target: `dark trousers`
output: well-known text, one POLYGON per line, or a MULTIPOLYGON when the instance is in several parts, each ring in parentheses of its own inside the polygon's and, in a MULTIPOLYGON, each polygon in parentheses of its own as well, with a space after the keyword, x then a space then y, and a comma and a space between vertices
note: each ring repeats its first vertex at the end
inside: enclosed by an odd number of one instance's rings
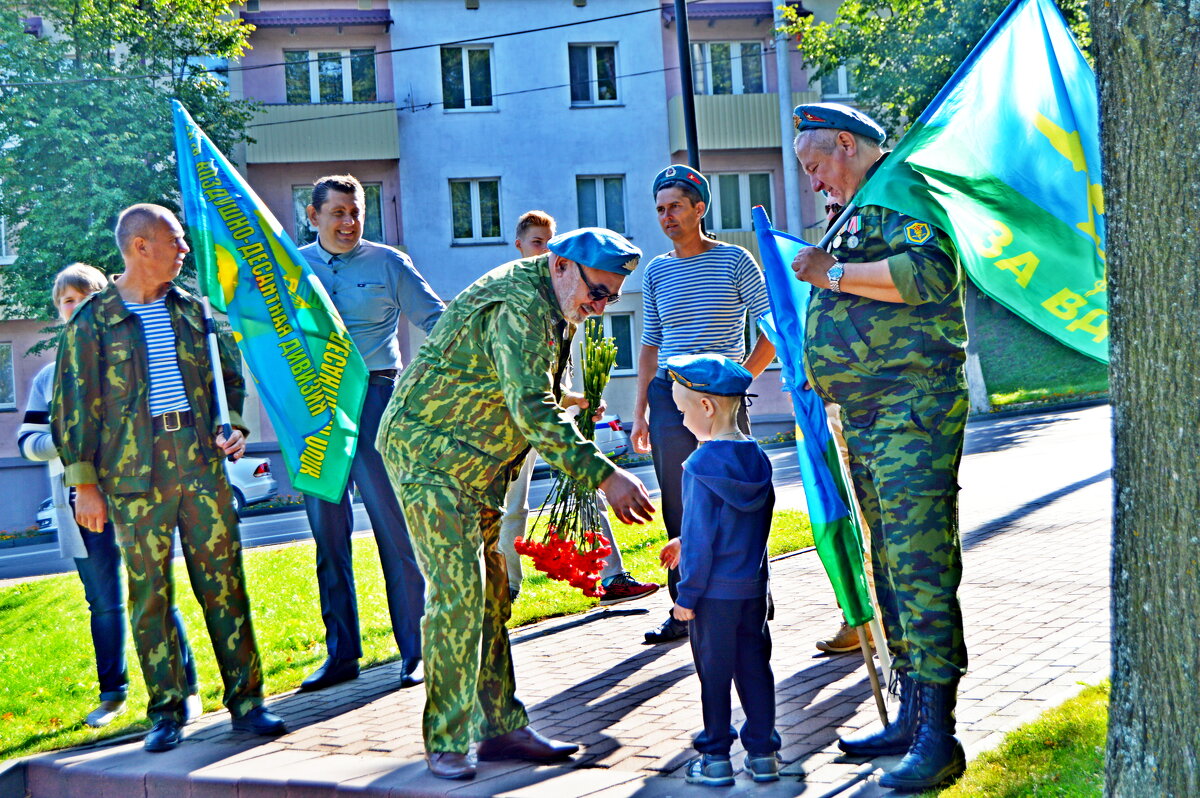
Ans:
MULTIPOLYGON (((697 439, 683 426, 683 417, 672 397, 672 382, 664 376, 656 376, 648 386, 649 417, 648 422, 654 468, 661 493, 662 518, 670 540, 680 537, 683 510, 682 505, 682 489, 683 463, 699 445, 697 439)), ((668 588, 673 601, 678 596, 679 569, 668 569, 668 588)), ((739 426, 744 433, 749 434, 750 428, 745 402, 737 415, 739 426)))
MULTIPOLYGON (((74 559, 89 608, 91 637, 94 647, 101 701, 126 699, 128 690, 128 674, 125 650, 125 612, 123 592, 123 566, 113 527, 110 521, 99 534, 82 529, 83 541, 89 556, 74 559)), ((177 607, 172 607, 172 617, 180 650, 179 656, 184 667, 190 694, 197 693, 198 681, 194 659, 188 643, 182 616, 177 607)))
POLYGON ((689 623, 690 641, 700 683, 704 731, 696 737, 694 747, 702 754, 729 755, 732 743, 739 736, 731 724, 731 684, 736 687, 746 719, 740 731, 741 742, 747 754, 759 756, 777 752, 781 746, 781 739, 775 728, 775 702, 774 677, 769 663, 772 646, 767 620, 767 597, 740 600, 701 599, 695 609, 696 617, 689 623))
POLYGON ((378 546, 393 631, 401 657, 421 657, 420 621, 424 611, 424 583, 401 510, 375 442, 381 417, 394 388, 374 381, 368 385, 361 415, 358 441, 346 493, 340 503, 331 503, 306 495, 305 507, 316 544, 316 561, 322 617, 325 626, 328 655, 331 659, 346 660, 362 658, 362 652, 351 550, 353 523, 350 487, 357 486, 370 520, 378 546))

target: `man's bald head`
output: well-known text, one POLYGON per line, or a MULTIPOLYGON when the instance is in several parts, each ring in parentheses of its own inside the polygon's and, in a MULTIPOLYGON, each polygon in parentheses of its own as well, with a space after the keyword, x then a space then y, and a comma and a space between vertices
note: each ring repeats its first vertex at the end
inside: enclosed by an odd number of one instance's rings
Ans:
POLYGON ((114 232, 118 248, 123 254, 129 251, 135 238, 153 239, 161 223, 177 221, 173 212, 167 208, 156 204, 146 203, 138 203, 127 208, 119 215, 114 232))

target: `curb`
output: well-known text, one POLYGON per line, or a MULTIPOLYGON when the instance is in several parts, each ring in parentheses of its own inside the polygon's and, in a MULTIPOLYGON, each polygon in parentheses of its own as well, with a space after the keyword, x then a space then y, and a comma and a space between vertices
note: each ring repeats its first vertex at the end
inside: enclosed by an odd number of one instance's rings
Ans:
POLYGON ((1043 404, 1031 403, 1008 409, 998 410, 986 413, 968 415, 968 420, 975 421, 1009 418, 1041 414, 1062 412, 1111 404, 1111 398, 1107 395, 1094 398, 1053 404, 1043 404))
POLYGON ((0 541, 0 549, 17 547, 52 542, 57 540, 57 533, 40 533, 33 535, 18 537, 6 540, 0 541))

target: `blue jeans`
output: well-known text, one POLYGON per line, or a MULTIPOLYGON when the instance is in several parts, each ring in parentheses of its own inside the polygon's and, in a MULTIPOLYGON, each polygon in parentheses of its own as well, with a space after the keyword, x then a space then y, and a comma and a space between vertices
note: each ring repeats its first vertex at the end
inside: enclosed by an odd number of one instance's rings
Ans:
MULTIPOLYGON (((126 700, 128 689, 128 674, 125 653, 125 629, 122 562, 113 527, 110 521, 100 534, 84 530, 81 535, 89 557, 74 560, 89 605, 91 635, 95 652, 101 701, 126 700)), ((187 640, 183 618, 177 607, 172 607, 172 615, 177 631, 190 694, 197 692, 198 681, 193 655, 187 640)))
MULTIPOLYGON (((654 468, 660 489, 663 522, 670 540, 680 537, 683 510, 682 501, 682 485, 683 463, 699 445, 697 439, 683 426, 683 417, 672 397, 672 382, 660 373, 650 381, 647 392, 649 408, 648 422, 654 468)), ((668 569, 668 590, 673 601, 678 595, 679 569, 668 569)), ((738 415, 738 424, 743 432, 749 434, 750 426, 744 400, 738 415)))
POLYGON ((354 519, 349 487, 357 486, 370 520, 378 547, 393 631, 401 656, 405 658, 421 657, 420 621, 424 611, 424 583, 398 501, 375 443, 381 417, 394 388, 373 381, 368 385, 361 415, 357 447, 350 471, 350 483, 340 503, 332 503, 305 494, 305 508, 316 545, 316 564, 322 617, 325 626, 328 657, 334 660, 360 659, 362 652, 352 559, 351 540, 354 519))

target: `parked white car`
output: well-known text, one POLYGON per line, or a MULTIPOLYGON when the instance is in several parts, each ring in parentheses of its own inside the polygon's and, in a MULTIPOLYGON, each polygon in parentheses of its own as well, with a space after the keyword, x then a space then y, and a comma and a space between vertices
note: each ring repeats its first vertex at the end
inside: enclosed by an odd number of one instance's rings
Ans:
MULTIPOLYGON (((613 414, 606 414, 596 424, 596 429, 594 441, 605 454, 610 457, 615 457, 631 452, 631 445, 629 435, 624 429, 620 418, 613 414)), ((539 456, 535 459, 534 474, 549 473, 553 469, 539 456)))
MULTIPOLYGON (((226 472, 233 489, 235 510, 240 514, 244 507, 270 500, 278 494, 278 485, 271 472, 270 461, 264 458, 244 457, 236 462, 225 461, 226 472)), ((57 533, 57 522, 51 498, 47 498, 38 508, 36 516, 39 533, 57 533)))

